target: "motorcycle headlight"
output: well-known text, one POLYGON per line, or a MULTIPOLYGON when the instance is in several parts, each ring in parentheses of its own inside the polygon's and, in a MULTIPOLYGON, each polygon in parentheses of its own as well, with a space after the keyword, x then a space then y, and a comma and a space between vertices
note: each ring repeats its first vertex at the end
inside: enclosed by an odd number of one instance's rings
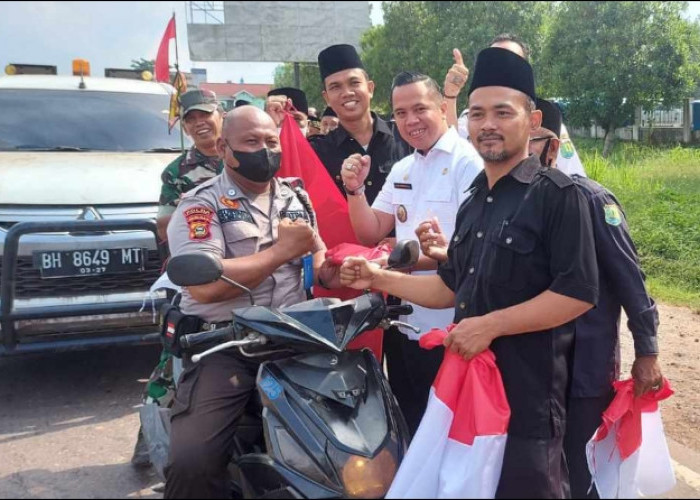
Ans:
POLYGON ((385 496, 389 489, 397 470, 397 461, 395 456, 389 448, 385 447, 374 458, 368 458, 356 455, 349 455, 335 450, 333 459, 336 464, 340 465, 340 474, 346 494, 349 498, 381 498, 385 496))

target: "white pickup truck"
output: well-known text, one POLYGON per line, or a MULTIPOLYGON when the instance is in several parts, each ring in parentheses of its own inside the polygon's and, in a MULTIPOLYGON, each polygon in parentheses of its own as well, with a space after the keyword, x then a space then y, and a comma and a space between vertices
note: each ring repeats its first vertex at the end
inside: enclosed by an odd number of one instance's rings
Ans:
POLYGON ((79 349, 89 347, 158 341, 158 324, 152 309, 164 301, 164 295, 156 296, 154 305, 149 299, 141 312, 149 288, 160 274, 162 263, 155 236, 155 221, 163 168, 181 152, 179 129, 168 132, 168 109, 173 88, 166 84, 118 78, 42 75, 13 75, 0 78, 0 356, 50 350, 79 349))

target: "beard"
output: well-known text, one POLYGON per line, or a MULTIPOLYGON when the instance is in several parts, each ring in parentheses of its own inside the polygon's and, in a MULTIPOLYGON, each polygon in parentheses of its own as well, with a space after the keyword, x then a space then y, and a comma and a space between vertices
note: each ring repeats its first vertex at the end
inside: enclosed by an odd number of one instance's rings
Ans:
POLYGON ((479 151, 479 153, 483 160, 490 162, 498 163, 503 162, 511 158, 513 154, 505 150, 499 152, 489 151, 485 152, 479 151))

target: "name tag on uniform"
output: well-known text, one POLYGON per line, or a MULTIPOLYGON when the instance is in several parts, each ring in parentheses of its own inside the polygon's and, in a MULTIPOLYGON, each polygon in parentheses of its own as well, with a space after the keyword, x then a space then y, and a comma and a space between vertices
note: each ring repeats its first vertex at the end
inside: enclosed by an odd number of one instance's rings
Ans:
POLYGON ((242 221, 252 223, 254 223, 253 219, 251 214, 246 211, 242 210, 230 209, 221 209, 217 211, 217 215, 221 223, 235 222, 242 221))
POLYGON ((410 183, 394 183, 394 188, 397 189, 408 190, 412 190, 412 184, 410 183))
POLYGON ((280 210, 280 218, 287 218, 293 221, 300 219, 305 219, 308 223, 308 218, 304 210, 280 210))

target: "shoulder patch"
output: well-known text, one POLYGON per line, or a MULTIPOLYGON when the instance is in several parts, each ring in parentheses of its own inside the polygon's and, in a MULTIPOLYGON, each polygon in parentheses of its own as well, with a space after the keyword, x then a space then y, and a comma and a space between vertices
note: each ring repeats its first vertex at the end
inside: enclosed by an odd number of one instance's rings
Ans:
POLYGON ((604 207, 604 211, 606 223, 612 226, 619 226, 622 222, 622 216, 621 212, 619 208, 616 204, 606 204, 604 207))
POLYGON ((550 179, 556 185, 560 188, 565 188, 574 185, 573 180, 568 176, 562 172, 556 169, 546 168, 541 171, 541 175, 542 175, 550 179))
POLYGON ((184 210, 183 214, 190 229, 189 238, 191 240, 208 240, 211 236, 211 223, 214 213, 210 208, 202 206, 195 206, 184 210))

